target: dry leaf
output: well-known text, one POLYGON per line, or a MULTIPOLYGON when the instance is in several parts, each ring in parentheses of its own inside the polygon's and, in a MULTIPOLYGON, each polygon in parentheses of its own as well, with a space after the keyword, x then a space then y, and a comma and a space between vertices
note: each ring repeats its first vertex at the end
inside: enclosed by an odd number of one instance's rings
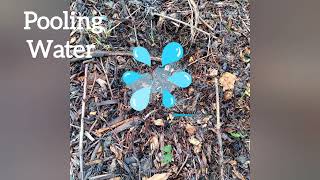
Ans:
POLYGON ((191 56, 189 59, 190 64, 191 63, 194 62, 194 58, 191 56))
POLYGON ((110 180, 121 180, 121 177, 113 177, 115 178, 111 178, 110 180))
POLYGON ((224 92, 224 100, 226 101, 232 99, 233 95, 233 92, 230 90, 228 90, 224 92))
POLYGON ((170 113, 167 118, 168 121, 170 121, 174 119, 174 116, 170 113))
POLYGON ((229 90, 233 90, 234 89, 234 85, 236 80, 236 76, 228 72, 225 72, 219 80, 220 85, 223 87, 223 91, 229 90))
POLYGON ((209 71, 209 76, 213 77, 218 75, 218 70, 210 68, 209 71))
POLYGON ((156 119, 158 120, 154 120, 153 123, 157 126, 164 126, 164 123, 162 119, 156 119))
POLYGON ((234 160, 230 160, 232 161, 229 161, 229 164, 233 166, 236 166, 237 164, 238 163, 234 160))
POLYGON ((208 116, 202 119, 198 119, 197 122, 199 124, 207 124, 212 117, 211 115, 208 116))
POLYGON ((168 178, 171 174, 172 173, 163 173, 159 174, 156 174, 146 180, 167 180, 168 178))
POLYGON ((249 47, 246 47, 244 50, 240 51, 240 56, 241 60, 247 63, 250 62, 250 55, 251 51, 249 47))
POLYGON ((97 164, 99 164, 103 161, 101 159, 98 159, 90 161, 87 163, 85 163, 85 165, 90 166, 97 164))
POLYGON ((107 88, 107 82, 106 81, 99 78, 95 81, 101 86, 102 89, 106 90, 107 88))
POLYGON ((89 113, 89 115, 94 116, 98 113, 95 111, 93 111, 89 113))
POLYGON ((114 146, 115 145, 110 145, 110 150, 114 153, 116 158, 120 160, 122 159, 122 154, 119 149, 114 146))
POLYGON ((159 141, 157 135, 153 136, 150 140, 150 147, 152 152, 158 149, 159 149, 159 141))
POLYGON ((238 171, 236 167, 237 163, 237 161, 233 160, 229 161, 229 162, 233 169, 232 171, 237 178, 243 180, 245 180, 245 177, 239 172, 238 171))
POLYGON ((194 91, 194 88, 190 87, 188 91, 188 93, 190 96, 193 92, 194 94, 195 89, 194 91))
POLYGON ((73 44, 77 41, 77 37, 74 36, 70 39, 69 44, 73 44))
POLYGON ((201 143, 199 140, 192 136, 193 137, 191 137, 188 139, 190 143, 196 146, 200 145, 201 143))
POLYGON ((196 153, 196 154, 201 152, 202 145, 200 144, 195 146, 194 145, 193 151, 194 149, 194 153, 196 153))
POLYGON ((196 130, 195 126, 190 125, 192 124, 187 124, 185 128, 189 135, 194 135, 196 131, 196 130))

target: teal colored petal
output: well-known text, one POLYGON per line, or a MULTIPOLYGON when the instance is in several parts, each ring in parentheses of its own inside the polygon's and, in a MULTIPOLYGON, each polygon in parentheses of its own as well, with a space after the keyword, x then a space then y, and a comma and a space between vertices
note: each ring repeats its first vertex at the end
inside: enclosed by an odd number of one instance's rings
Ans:
POLYGON ((143 47, 135 47, 133 50, 133 56, 135 59, 136 60, 143 63, 149 65, 147 66, 151 66, 151 57, 148 51, 148 50, 143 47))
POLYGON ((167 79, 171 82, 179 87, 184 88, 188 87, 192 82, 192 78, 190 74, 186 72, 182 71, 178 71, 178 72, 173 73, 173 75, 172 75, 167 79))
POLYGON ((134 109, 138 111, 142 111, 143 110, 148 106, 150 99, 151 91, 151 87, 145 87, 147 88, 143 88, 135 92, 132 96, 130 100, 130 106, 134 109))
POLYGON ((183 48, 180 43, 174 42, 170 42, 172 43, 168 43, 164 48, 162 54, 162 66, 179 61, 183 56, 184 53, 183 48))
POLYGON ((162 89, 162 103, 164 107, 169 108, 173 107, 175 104, 175 98, 169 91, 164 89, 163 91, 162 89))
POLYGON ((126 85, 130 85, 132 84, 142 77, 142 75, 136 72, 132 71, 128 71, 124 73, 122 77, 122 79, 125 83, 126 85))

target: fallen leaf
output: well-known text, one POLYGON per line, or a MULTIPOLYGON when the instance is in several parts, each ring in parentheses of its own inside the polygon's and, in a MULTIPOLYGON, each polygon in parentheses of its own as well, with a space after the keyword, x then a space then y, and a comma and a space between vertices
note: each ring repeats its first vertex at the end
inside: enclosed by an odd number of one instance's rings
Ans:
POLYGON ((247 63, 250 62, 250 55, 251 51, 249 47, 247 47, 242 51, 240 51, 240 56, 241 60, 247 63))
POLYGON ((233 92, 230 90, 228 90, 224 92, 224 100, 226 101, 232 99, 233 95, 233 92))
POLYGON ((106 90, 107 88, 107 82, 104 80, 99 78, 95 81, 101 86, 102 89, 106 90))
POLYGON ((146 180, 167 180, 171 174, 172 173, 162 173, 160 174, 156 174, 146 180))
POLYGON ((90 166, 97 164, 99 164, 103 161, 101 159, 98 159, 90 161, 86 163, 85 164, 85 165, 90 166))
POLYGON ((233 160, 230 160, 229 163, 230 165, 235 166, 237 165, 237 161, 233 160))
POLYGON ((223 87, 223 91, 229 90, 233 90, 234 89, 234 85, 236 80, 236 76, 231 73, 227 72, 226 72, 220 77, 219 82, 222 87, 223 87))
POLYGON ((190 143, 196 146, 200 145, 201 143, 199 140, 192 136, 193 137, 191 137, 188 139, 190 143))
POLYGON ((211 115, 208 116, 202 119, 198 119, 197 122, 199 124, 207 124, 212 117, 211 115))
POLYGON ((150 147, 152 152, 156 151, 155 150, 159 149, 159 141, 157 135, 153 136, 150 140, 150 147))
POLYGON ((74 36, 70 39, 69 44, 73 44, 77 41, 77 37, 74 36))
POLYGON ((111 178, 110 180, 121 180, 121 177, 113 177, 115 178, 111 178))
POLYGON ((247 83, 247 86, 244 94, 250 97, 250 83, 247 83))
POLYGON ((229 162, 233 169, 232 170, 232 171, 237 178, 241 180, 245 180, 245 177, 239 172, 238 171, 236 167, 237 163, 237 161, 233 160, 232 160, 229 162))
POLYGON ((235 175, 236 177, 242 180, 245 180, 245 177, 235 169, 232 170, 232 171, 235 175))
POLYGON ((170 113, 167 118, 168 121, 170 121, 174 119, 174 116, 170 113))
POLYGON ((218 75, 218 71, 219 70, 210 68, 209 71, 209 76, 213 77, 218 75))
POLYGON ((187 124, 185 128, 189 135, 194 135, 196 131, 196 130, 195 126, 190 125, 192 124, 187 124))
POLYGON ((153 123, 157 126, 164 126, 164 123, 162 119, 156 119, 158 120, 154 120, 153 123))
POLYGON ((191 63, 194 62, 194 58, 191 56, 189 59, 190 64, 191 63))
POLYGON ((110 150, 114 153, 116 158, 120 160, 122 159, 122 154, 119 149, 114 146, 115 145, 110 145, 110 150))
POLYGON ((95 111, 92 112, 90 112, 89 115, 94 116, 98 113, 95 111))
POLYGON ((190 87, 188 91, 189 96, 190 95, 195 91, 194 88, 190 87))
POLYGON ((193 151, 194 149, 194 153, 196 153, 196 154, 201 152, 202 145, 200 144, 195 146, 194 145, 193 151))

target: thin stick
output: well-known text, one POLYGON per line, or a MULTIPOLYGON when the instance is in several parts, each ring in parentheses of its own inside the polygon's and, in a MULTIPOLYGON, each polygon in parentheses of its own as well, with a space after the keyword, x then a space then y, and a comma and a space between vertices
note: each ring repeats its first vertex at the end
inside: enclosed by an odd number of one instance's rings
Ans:
POLYGON ((214 38, 215 39, 217 39, 217 37, 199 28, 195 27, 194 26, 187 23, 171 17, 169 16, 164 15, 156 13, 154 13, 152 14, 158 16, 169 19, 173 21, 175 21, 182 24, 187 26, 191 28, 193 28, 199 31, 200 32, 204 33, 205 34, 214 38))
POLYGON ((176 177, 177 177, 183 168, 187 161, 189 157, 189 154, 187 154, 187 156, 185 160, 180 168, 175 176, 176 177))
MULTIPOLYGON (((191 11, 192 9, 194 13, 193 22, 193 26, 197 28, 198 27, 199 19, 199 12, 198 7, 194 0, 188 0, 191 7, 191 11)), ((191 28, 192 40, 193 42, 194 38, 194 30, 195 29, 191 28)))
POLYGON ((114 124, 110 125, 107 127, 102 128, 95 131, 96 136, 101 137, 102 137, 103 134, 108 131, 117 127, 126 123, 128 123, 132 121, 136 121, 140 119, 139 117, 135 116, 130 118, 129 118, 121 121, 114 124))
POLYGON ((105 79, 106 77, 108 87, 111 94, 112 100, 114 98, 111 86, 109 80, 108 75, 107 77, 107 72, 105 68, 105 66, 102 62, 101 60, 100 62, 105 75, 105 79))
POLYGON ((216 121, 217 119, 216 126, 216 132, 218 141, 219 149, 219 155, 220 173, 220 179, 223 180, 224 180, 224 161, 222 140, 221 133, 221 129, 220 112, 219 95, 219 90, 217 77, 215 75, 214 79, 215 81, 216 99, 216 121))
MULTIPOLYGON (((87 60, 94 58, 102 57, 113 56, 127 56, 131 57, 134 55, 130 52, 116 51, 110 52, 112 51, 103 51, 99 50, 95 51, 89 54, 93 57, 89 58, 85 57, 86 55, 85 53, 83 58, 74 58, 69 61, 72 63, 79 62, 87 60)), ((151 57, 152 60, 159 61, 160 63, 161 59, 160 58, 156 57, 151 57)))
POLYGON ((84 82, 82 103, 81 116, 81 121, 79 139, 79 149, 80 173, 80 179, 83 180, 84 180, 83 165, 83 145, 84 127, 84 120, 85 112, 86 100, 87 86, 88 68, 88 64, 86 64, 85 67, 85 75, 84 82))

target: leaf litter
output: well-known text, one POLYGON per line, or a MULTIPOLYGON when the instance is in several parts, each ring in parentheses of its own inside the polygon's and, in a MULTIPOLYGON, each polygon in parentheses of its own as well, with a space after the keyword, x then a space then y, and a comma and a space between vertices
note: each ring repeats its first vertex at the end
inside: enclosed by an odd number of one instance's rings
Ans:
POLYGON ((218 77, 221 90, 219 95, 220 99, 221 129, 223 143, 225 164, 225 179, 250 179, 250 61, 250 23, 249 12, 250 6, 247 0, 236 1, 232 0, 219 1, 203 0, 166 1, 158 0, 131 0, 107 1, 99 0, 95 1, 71 0, 69 10, 76 11, 79 15, 91 17, 97 15, 102 15, 106 17, 102 24, 106 29, 105 33, 95 34, 87 30, 71 32, 70 38, 74 44, 96 44, 97 51, 95 58, 82 60, 77 59, 71 60, 70 71, 70 166, 71 179, 80 180, 79 149, 79 138, 82 97, 84 93, 84 80, 87 80, 86 94, 84 114, 84 129, 87 135, 83 137, 83 171, 85 179, 203 179, 219 179, 218 148, 215 126, 217 105, 215 101, 215 91, 213 77, 218 77), (166 109, 160 106, 162 97, 158 94, 154 97, 147 109, 142 112, 134 112, 128 104, 132 93, 121 81, 122 74, 127 70, 131 70, 143 73, 151 71, 161 63, 156 59, 160 57, 163 46, 172 41, 180 42, 184 46, 185 56, 176 66, 189 72, 193 78, 193 84, 188 88, 173 92, 178 101, 176 106, 171 109, 166 109), (152 66, 148 67, 135 62, 130 54, 132 47, 142 46, 148 49, 155 58, 152 62, 152 66), (173 117, 174 113, 194 114, 190 117, 173 117), (86 64, 88 68, 88 78, 84 74, 86 64), (161 162, 164 156, 168 163, 161 162), (170 144, 171 152, 166 148, 170 144), (110 55, 101 55, 102 52, 110 55))

